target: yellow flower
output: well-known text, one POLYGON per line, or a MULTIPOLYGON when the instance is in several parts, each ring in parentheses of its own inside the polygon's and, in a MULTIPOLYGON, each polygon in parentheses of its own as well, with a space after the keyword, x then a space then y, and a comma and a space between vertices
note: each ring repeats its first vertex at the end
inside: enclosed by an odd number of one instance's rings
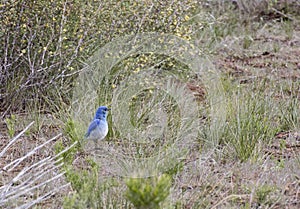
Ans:
POLYGON ((187 21, 188 21, 190 17, 187 15, 186 14, 184 18, 186 22, 187 21))

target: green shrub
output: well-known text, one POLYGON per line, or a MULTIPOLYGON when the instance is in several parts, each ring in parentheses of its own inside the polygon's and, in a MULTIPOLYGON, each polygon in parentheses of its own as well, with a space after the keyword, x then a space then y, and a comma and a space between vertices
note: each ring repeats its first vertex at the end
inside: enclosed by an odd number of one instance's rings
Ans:
POLYGON ((162 176, 145 179, 143 178, 131 178, 127 180, 126 184, 127 186, 126 197, 136 208, 143 209, 141 208, 153 209, 160 208, 161 205, 165 199, 169 196, 171 184, 171 179, 168 175, 164 174, 162 176))

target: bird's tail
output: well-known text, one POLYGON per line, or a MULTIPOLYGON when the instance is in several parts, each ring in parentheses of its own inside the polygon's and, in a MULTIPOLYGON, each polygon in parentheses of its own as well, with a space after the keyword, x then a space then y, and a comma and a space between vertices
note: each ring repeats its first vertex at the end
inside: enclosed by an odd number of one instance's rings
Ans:
POLYGON ((85 139, 88 138, 89 134, 87 132, 84 136, 85 139))

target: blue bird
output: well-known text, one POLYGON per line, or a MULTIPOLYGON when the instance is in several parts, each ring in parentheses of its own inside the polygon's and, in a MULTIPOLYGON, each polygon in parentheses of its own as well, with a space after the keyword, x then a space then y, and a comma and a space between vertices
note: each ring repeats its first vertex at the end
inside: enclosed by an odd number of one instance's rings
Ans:
POLYGON ((108 134, 108 130, 107 115, 109 110, 111 110, 108 107, 104 106, 100 106, 97 110, 93 120, 90 124, 86 134, 85 133, 85 138, 89 140, 93 140, 95 143, 95 145, 98 140, 103 140, 106 136, 108 134))

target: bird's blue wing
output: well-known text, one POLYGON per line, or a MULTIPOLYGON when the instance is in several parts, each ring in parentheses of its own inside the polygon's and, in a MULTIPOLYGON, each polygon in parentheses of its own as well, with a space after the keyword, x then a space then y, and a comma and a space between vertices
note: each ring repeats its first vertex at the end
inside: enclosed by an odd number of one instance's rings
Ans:
POLYGON ((90 133, 94 130, 95 130, 98 125, 99 125, 100 121, 99 119, 96 119, 92 121, 89 126, 87 133, 85 135, 86 138, 89 137, 90 133))

